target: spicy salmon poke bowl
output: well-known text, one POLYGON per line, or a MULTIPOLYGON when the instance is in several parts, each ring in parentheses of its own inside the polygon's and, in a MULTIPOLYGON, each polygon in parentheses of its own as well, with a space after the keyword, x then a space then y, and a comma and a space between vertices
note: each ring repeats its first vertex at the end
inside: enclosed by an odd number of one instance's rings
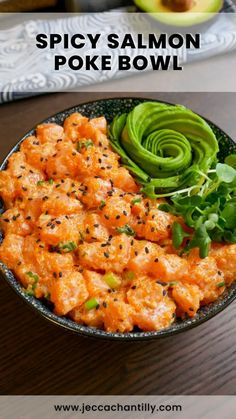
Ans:
POLYGON ((0 224, 2 234, 0 249, 1 274, 22 298, 47 318, 57 324, 84 335, 122 339, 147 339, 177 333, 208 320, 228 305, 235 298, 236 260, 236 145, 220 128, 183 106, 135 98, 119 98, 90 102, 62 112, 48 119, 24 136, 3 162, 0 173, 0 195, 2 202, 0 224))

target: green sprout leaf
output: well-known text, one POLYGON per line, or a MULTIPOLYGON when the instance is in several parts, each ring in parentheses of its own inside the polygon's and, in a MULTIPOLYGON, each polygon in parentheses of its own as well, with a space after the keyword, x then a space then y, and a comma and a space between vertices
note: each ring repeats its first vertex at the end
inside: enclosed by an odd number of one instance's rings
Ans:
POLYGON ((232 154, 228 156, 225 159, 225 164, 226 164, 232 167, 236 168, 236 154, 232 154))
POLYGON ((189 237, 189 234, 183 230, 182 226, 178 222, 174 222, 172 226, 172 236, 173 244, 175 249, 179 249, 183 242, 184 238, 189 237))
POLYGON ((199 248, 199 253, 201 258, 204 258, 208 256, 209 251, 211 242, 211 238, 210 238, 205 225, 201 225, 195 232, 193 237, 192 239, 187 246, 187 250, 189 250, 193 248, 199 248))
POLYGON ((236 177, 236 170, 232 167, 226 164, 218 163, 216 166, 216 173, 218 177, 218 178, 221 182, 230 183, 234 181, 236 177))

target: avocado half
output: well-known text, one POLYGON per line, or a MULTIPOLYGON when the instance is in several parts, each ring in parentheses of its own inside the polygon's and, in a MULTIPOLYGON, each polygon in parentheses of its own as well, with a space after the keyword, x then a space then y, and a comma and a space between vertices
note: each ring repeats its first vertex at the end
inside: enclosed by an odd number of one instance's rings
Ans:
POLYGON ((141 11, 146 12, 152 16, 155 19, 167 25, 184 27, 191 26, 203 23, 213 17, 213 15, 219 12, 223 6, 223 0, 195 0, 195 4, 190 10, 183 12, 173 12, 170 8, 165 6, 162 0, 134 0, 136 5, 141 11))

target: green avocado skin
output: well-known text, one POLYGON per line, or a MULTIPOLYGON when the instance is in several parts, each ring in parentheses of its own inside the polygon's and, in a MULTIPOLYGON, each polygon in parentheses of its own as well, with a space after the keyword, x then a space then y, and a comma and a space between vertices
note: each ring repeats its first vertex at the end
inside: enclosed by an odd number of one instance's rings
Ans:
POLYGON ((159 21, 167 25, 176 26, 193 26, 204 22, 212 18, 214 14, 219 12, 223 6, 223 0, 206 0, 201 4, 201 8, 196 12, 191 13, 179 12, 174 12, 172 11, 163 13, 162 6, 162 0, 134 0, 137 7, 142 11, 151 14, 154 19, 159 21))
POLYGON ((180 105, 173 106, 157 102, 146 102, 137 106, 128 114, 122 114, 114 119, 110 128, 110 141, 115 151, 121 156, 123 164, 134 174, 139 182, 143 184, 143 191, 152 197, 200 184, 209 170, 216 161, 219 149, 217 140, 211 128, 204 119, 185 107, 180 105))

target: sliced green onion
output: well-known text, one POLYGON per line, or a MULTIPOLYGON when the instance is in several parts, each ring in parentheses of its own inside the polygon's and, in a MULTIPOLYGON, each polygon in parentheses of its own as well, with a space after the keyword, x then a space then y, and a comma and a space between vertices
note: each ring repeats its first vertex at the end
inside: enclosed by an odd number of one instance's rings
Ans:
POLYGON ((129 225, 124 225, 124 226, 116 228, 116 231, 122 234, 123 233, 129 236, 135 236, 136 233, 135 232, 129 225))
POLYGON ((89 149, 88 148, 94 145, 93 141, 89 139, 90 140, 82 141, 78 142, 77 145, 77 151, 79 151, 83 148, 89 149))
POLYGON ((225 286, 225 282, 221 282, 216 285, 218 288, 221 288, 225 286))
POLYGON ((106 273, 103 278, 104 280, 110 288, 114 289, 118 288, 121 284, 121 282, 120 278, 116 275, 112 273, 106 273))
POLYGON ((103 199, 100 204, 99 209, 102 210, 106 205, 106 203, 103 199))
POLYGON ((65 244, 62 243, 58 245, 59 249, 60 250, 64 252, 64 253, 68 253, 74 251, 77 247, 75 243, 76 242, 70 241, 72 242, 69 242, 65 244))
POLYGON ((125 278, 131 280, 135 278, 135 273, 132 271, 128 271, 126 272, 125 273, 125 278))
POLYGON ((90 310, 98 307, 99 303, 98 302, 95 298, 93 298, 89 300, 85 303, 85 308, 88 310, 90 310))
POLYGON ((39 279, 38 275, 30 271, 31 272, 27 272, 26 275, 33 279, 34 281, 38 281, 39 279))
POLYGON ((141 203, 142 199, 143 198, 136 198, 132 200, 131 203, 133 205, 138 204, 136 203, 141 203))

